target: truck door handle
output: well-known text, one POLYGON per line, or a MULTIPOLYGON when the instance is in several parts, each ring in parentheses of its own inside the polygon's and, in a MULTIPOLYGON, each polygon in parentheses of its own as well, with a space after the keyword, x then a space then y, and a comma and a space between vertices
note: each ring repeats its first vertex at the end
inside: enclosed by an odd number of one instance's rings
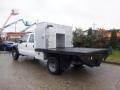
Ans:
POLYGON ((34 44, 33 47, 34 49, 34 44))
POLYGON ((24 46, 27 47, 27 44, 24 46))

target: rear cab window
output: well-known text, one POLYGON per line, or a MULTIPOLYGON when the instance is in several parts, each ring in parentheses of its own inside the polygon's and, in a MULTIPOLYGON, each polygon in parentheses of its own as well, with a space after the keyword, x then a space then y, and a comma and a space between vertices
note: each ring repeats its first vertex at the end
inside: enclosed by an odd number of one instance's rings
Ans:
POLYGON ((31 34, 29 39, 29 43, 34 43, 34 34, 31 34))

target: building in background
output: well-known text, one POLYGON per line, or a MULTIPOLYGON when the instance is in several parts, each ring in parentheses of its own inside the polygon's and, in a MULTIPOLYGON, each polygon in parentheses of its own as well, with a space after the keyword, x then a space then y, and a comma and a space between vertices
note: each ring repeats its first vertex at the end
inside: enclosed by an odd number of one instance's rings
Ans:
POLYGON ((4 32, 2 35, 2 40, 13 41, 15 41, 23 37, 26 33, 27 32, 4 32))
MULTIPOLYGON (((112 33, 112 30, 106 30, 104 36, 108 38, 110 38, 112 33)), ((113 29, 116 30, 116 33, 119 40, 120 40, 120 29, 113 29)))

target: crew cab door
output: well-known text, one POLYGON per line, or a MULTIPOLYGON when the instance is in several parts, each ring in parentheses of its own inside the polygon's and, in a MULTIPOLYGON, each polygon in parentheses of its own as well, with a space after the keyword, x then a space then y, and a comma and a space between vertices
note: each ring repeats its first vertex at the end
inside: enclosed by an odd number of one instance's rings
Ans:
POLYGON ((34 43, 34 34, 32 34, 34 33, 30 34, 29 39, 27 45, 27 49, 28 55, 34 57, 35 56, 34 43))
POLYGON ((18 43, 18 47, 19 53, 23 55, 27 55, 27 51, 28 53, 27 48, 27 43, 29 36, 29 34, 26 35, 22 38, 20 43, 18 43))

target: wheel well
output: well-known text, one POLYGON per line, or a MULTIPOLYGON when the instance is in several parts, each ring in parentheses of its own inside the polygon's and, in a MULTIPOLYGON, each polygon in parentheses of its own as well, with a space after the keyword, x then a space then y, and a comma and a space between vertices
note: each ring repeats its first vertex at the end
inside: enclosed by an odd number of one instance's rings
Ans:
POLYGON ((58 56, 60 55, 48 53, 45 53, 45 59, 47 59, 51 57, 54 57, 58 59, 58 56))

